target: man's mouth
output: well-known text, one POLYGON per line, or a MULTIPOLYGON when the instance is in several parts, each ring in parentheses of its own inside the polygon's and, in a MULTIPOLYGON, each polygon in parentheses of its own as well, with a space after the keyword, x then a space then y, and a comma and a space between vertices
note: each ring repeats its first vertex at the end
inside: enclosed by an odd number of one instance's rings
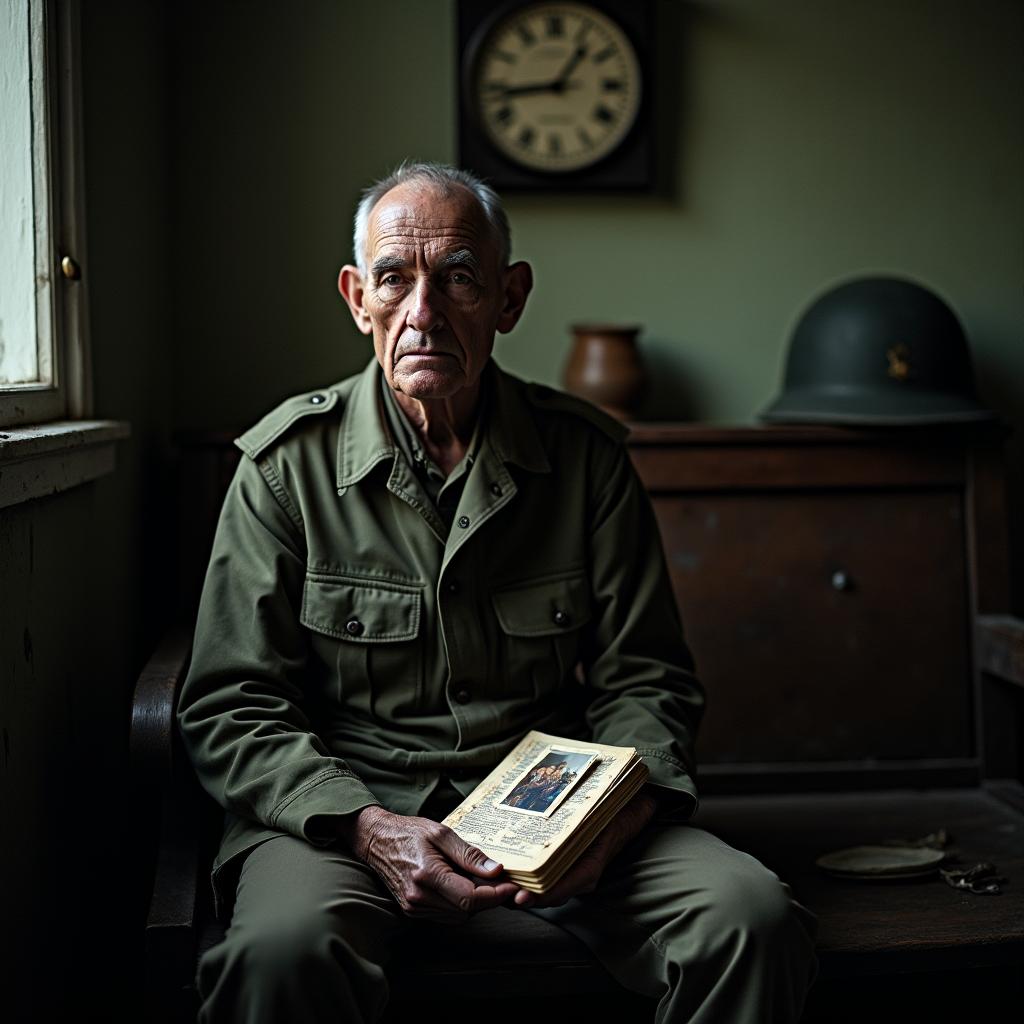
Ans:
POLYGON ((399 354, 396 359, 396 363, 404 359, 409 358, 417 360, 440 359, 448 359, 455 358, 452 353, 443 352, 435 350, 408 350, 399 354))

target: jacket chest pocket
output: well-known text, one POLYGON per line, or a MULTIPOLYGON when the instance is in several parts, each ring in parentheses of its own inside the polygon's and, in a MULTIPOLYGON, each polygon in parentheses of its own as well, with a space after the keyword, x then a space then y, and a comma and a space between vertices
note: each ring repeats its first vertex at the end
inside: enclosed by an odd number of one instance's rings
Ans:
POLYGON ((299 621, 313 632, 313 646, 333 674, 336 697, 344 707, 388 720, 420 707, 423 697, 423 662, 421 638, 422 588, 416 585, 358 577, 309 573, 305 581, 299 621))
POLYGON ((492 603, 499 624, 500 666, 503 695, 539 699, 555 692, 572 673, 580 657, 581 627, 591 618, 591 602, 588 578, 580 569, 567 575, 547 576, 498 589, 492 593, 492 603))

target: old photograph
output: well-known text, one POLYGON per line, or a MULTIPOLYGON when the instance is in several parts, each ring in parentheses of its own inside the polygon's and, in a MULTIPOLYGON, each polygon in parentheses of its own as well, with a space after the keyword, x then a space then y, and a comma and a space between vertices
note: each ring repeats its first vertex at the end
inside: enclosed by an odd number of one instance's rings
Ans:
POLYGON ((547 817, 554 812, 596 759, 596 753, 555 747, 550 747, 515 783, 496 803, 500 807, 512 809, 522 813, 537 814, 547 817))

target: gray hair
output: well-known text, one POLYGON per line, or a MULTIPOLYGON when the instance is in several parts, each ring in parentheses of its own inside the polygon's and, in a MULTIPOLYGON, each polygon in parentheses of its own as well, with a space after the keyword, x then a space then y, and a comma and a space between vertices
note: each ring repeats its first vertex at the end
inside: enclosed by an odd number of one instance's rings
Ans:
POLYGON ((469 191, 476 200, 495 235, 498 246, 501 267, 507 266, 510 257, 511 243, 509 222, 501 201, 496 192, 472 172, 440 163, 403 161, 391 174, 375 182, 363 191, 354 219, 353 253, 357 267, 365 274, 365 252, 370 215, 377 202, 388 192, 397 186, 410 182, 420 182, 435 187, 446 196, 459 186, 469 191))

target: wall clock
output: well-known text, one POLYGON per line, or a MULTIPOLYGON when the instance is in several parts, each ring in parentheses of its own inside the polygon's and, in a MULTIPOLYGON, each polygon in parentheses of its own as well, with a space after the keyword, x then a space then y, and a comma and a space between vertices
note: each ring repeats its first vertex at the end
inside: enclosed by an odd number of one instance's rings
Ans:
POLYGON ((643 189, 651 182, 650 73, 648 47, 650 28, 649 5, 635 0, 588 2, 533 0, 497 4, 483 0, 459 0, 460 109, 460 162, 503 189, 643 189))

